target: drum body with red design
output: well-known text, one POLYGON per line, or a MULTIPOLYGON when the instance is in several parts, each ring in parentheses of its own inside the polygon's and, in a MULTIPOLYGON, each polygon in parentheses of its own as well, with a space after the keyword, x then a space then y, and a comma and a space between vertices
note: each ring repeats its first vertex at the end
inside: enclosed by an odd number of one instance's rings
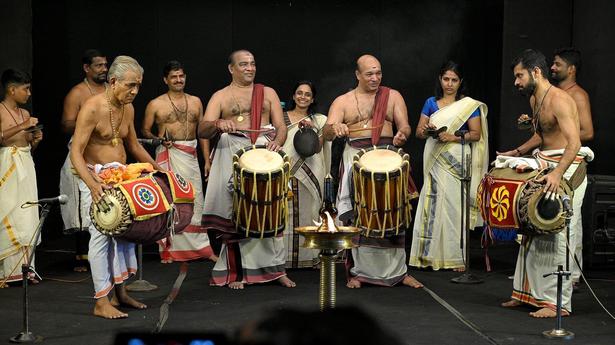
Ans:
POLYGON ((565 218, 561 196, 566 195, 572 198, 573 193, 566 181, 562 179, 558 191, 558 196, 551 201, 544 198, 544 184, 535 181, 545 173, 534 170, 526 172, 518 172, 514 169, 508 168, 493 168, 485 176, 480 183, 477 195, 477 200, 483 219, 489 229, 500 232, 499 239, 506 239, 511 240, 516 238, 516 233, 527 235, 536 235, 557 233, 565 228, 565 218), (510 231, 509 235, 504 234, 510 231))
POLYGON ((112 189, 106 191, 101 202, 91 204, 90 213, 94 226, 103 234, 123 239, 132 242, 146 244, 168 237, 172 232, 181 233, 190 223, 193 213, 194 192, 191 184, 178 174, 173 172, 155 172, 130 181, 125 181, 118 184, 112 189))

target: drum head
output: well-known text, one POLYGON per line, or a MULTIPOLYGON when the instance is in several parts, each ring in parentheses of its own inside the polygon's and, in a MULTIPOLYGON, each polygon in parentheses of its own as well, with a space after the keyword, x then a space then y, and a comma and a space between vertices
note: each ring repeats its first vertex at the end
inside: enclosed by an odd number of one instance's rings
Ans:
POLYGON ((560 214, 563 210, 563 206, 559 198, 552 201, 545 201, 543 192, 540 190, 534 193, 529 199, 527 213, 529 220, 536 229, 537 233, 556 233, 562 230, 565 225, 565 218, 560 216, 560 214))
MULTIPOLYGON (((123 232, 125 229, 126 216, 124 213, 128 210, 124 210, 122 203, 115 192, 115 190, 111 190, 106 193, 105 199, 109 207, 109 208, 106 212, 100 207, 94 204, 93 203, 90 209, 90 214, 94 224, 97 229, 104 234, 109 235, 114 235, 123 232)), ((131 223, 129 219, 127 223, 131 223)))
POLYGON ((257 173, 265 173, 279 170, 283 167, 284 161, 280 154, 263 148, 256 148, 245 152, 239 157, 238 163, 241 168, 257 173))
POLYGON ((403 161, 401 156, 396 152, 391 150, 381 149, 375 149, 370 151, 366 152, 360 157, 358 161, 361 166, 366 170, 377 173, 384 173, 396 170, 401 166, 403 161))

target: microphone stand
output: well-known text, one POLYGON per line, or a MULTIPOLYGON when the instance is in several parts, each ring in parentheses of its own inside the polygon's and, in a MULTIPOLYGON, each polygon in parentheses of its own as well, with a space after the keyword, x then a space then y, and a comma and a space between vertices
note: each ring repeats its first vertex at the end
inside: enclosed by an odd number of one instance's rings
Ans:
POLYGON ((28 282, 28 277, 30 272, 34 272, 32 267, 30 264, 32 261, 35 253, 36 245, 39 240, 43 224, 51 208, 51 203, 41 203, 41 210, 39 218, 39 223, 35 232, 35 239, 34 244, 26 262, 22 266, 22 279, 24 295, 23 296, 23 331, 8 340, 12 343, 18 343, 41 342, 44 337, 34 335, 29 329, 29 305, 28 282))
POLYGON ((125 287, 127 291, 144 292, 156 290, 158 286, 147 281, 143 279, 143 259, 142 261, 143 253, 142 244, 138 244, 137 249, 138 271, 138 280, 135 281, 129 284, 125 287))
POLYGON ((470 161, 466 162, 465 147, 465 134, 469 131, 465 130, 457 130, 453 135, 460 137, 461 149, 461 199, 461 221, 460 242, 460 246, 463 255, 464 239, 464 233, 465 235, 465 269, 462 275, 451 279, 452 283, 465 284, 473 284, 482 283, 483 280, 473 275, 469 271, 470 267, 469 266, 470 259, 469 250, 470 241, 469 240, 470 235, 469 222, 469 211, 470 201, 468 192, 471 179, 469 172, 470 169, 465 165, 471 165, 470 161))

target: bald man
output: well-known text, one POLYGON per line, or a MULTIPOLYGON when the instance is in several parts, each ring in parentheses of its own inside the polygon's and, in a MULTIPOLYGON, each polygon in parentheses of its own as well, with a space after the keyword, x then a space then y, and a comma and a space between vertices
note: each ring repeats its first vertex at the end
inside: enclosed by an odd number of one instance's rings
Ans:
MULTIPOLYGON (((403 98, 398 91, 381 86, 382 72, 380 62, 372 55, 363 55, 357 59, 355 73, 358 83, 354 89, 336 98, 329 110, 328 119, 323 132, 326 140, 332 140, 337 137, 347 138, 342 161, 343 174, 337 199, 337 205, 340 221, 348 225, 353 219, 353 204, 350 193, 351 180, 349 176, 353 158, 361 148, 390 144, 402 147, 411 133, 411 128, 408 122, 407 108, 403 98), (394 133, 393 125, 398 131, 394 133)), ((352 266, 347 288, 360 288, 362 282, 386 286, 392 286, 399 283, 416 288, 424 286, 407 273, 406 255, 404 247, 405 235, 400 235, 379 239, 361 236, 361 247, 352 249, 352 266)))

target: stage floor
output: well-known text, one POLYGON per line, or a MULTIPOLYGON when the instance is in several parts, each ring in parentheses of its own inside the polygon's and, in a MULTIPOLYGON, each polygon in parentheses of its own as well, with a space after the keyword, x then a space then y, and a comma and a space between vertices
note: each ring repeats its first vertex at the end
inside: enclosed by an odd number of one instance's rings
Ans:
MULTIPOLYGON (((542 332, 555 327, 555 319, 535 319, 527 315, 532 309, 523 307, 506 309, 498 305, 509 298, 513 281, 507 278, 513 273, 517 247, 513 243, 490 248, 493 270, 490 274, 484 271, 484 261, 476 239, 473 239, 472 272, 484 279, 484 283, 475 285, 459 285, 451 283, 450 279, 460 274, 448 271, 437 272, 410 270, 411 274, 422 282, 429 289, 415 289, 401 286, 390 288, 367 286, 353 290, 346 288, 343 266, 337 266, 337 305, 355 305, 361 307, 407 344, 543 344, 550 341, 542 337, 542 332), (474 330, 441 304, 433 294, 438 296, 460 313, 461 318, 476 326, 474 330)), ((160 264, 154 246, 145 246, 143 279, 160 286, 156 291, 131 294, 149 306, 147 310, 126 310, 130 317, 119 320, 106 320, 92 316, 93 300, 93 288, 89 273, 76 273, 72 271, 72 238, 67 236, 45 242, 37 251, 37 271, 44 279, 39 285, 30 285, 30 330, 36 335, 44 336, 44 344, 113 344, 115 334, 119 332, 149 333, 154 330, 159 319, 160 307, 167 296, 179 272, 180 264, 160 264)), ((235 291, 225 287, 211 287, 208 283, 213 263, 208 261, 191 262, 179 294, 170 306, 163 332, 222 332, 231 335, 241 326, 250 321, 262 318, 272 309, 293 308, 314 310, 318 308, 319 271, 311 269, 289 270, 289 277, 297 282, 297 287, 292 289, 284 288, 276 283, 248 286, 244 290, 235 291)), ((573 296, 573 315, 563 319, 563 327, 577 334, 570 344, 615 344, 615 321, 608 316, 592 297, 587 286, 583 285, 573 296)), ((0 289, 0 343, 8 343, 8 339, 22 331, 22 287, 0 289)), ((615 311, 615 275, 612 267, 600 267, 585 273, 596 294, 610 311, 615 311)))

